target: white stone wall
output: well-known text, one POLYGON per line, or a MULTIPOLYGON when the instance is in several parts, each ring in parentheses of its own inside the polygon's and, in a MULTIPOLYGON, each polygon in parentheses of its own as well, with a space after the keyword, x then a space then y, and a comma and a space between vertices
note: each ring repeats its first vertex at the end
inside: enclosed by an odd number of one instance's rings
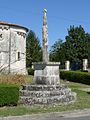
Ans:
POLYGON ((5 70, 9 68, 7 67, 9 62, 8 59, 9 61, 9 51, 8 53, 9 49, 9 34, 10 34, 9 30, 9 26, 4 25, 0 25, 0 66, 1 72, 4 68, 5 70))
POLYGON ((6 25, 1 25, 0 30, 1 39, 0 40, 0 70, 4 72, 9 73, 9 72, 12 73, 22 74, 26 74, 26 29, 25 29, 21 27, 21 28, 17 26, 11 26, 7 25, 7 28, 6 30, 5 27, 6 25), (3 30, 2 28, 3 26, 3 30))

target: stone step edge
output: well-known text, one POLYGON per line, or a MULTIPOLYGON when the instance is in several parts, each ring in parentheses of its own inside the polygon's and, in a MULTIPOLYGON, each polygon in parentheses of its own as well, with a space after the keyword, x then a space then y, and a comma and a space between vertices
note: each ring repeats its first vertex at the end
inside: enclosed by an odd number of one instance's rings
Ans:
POLYGON ((57 90, 55 91, 60 90, 58 91, 63 90, 68 90, 72 89, 68 87, 66 88, 40 88, 34 87, 36 88, 22 88, 21 90, 34 91, 53 91, 57 90))
POLYGON ((56 96, 44 97, 36 97, 24 96, 20 96, 20 99, 24 98, 27 99, 25 98, 30 99, 42 99, 55 98, 61 98, 67 96, 65 97, 70 96, 76 96, 76 93, 75 92, 71 92, 71 94, 67 95, 62 95, 56 96))
POLYGON ((71 88, 67 88, 69 89, 62 89, 58 90, 60 89, 50 90, 26 90, 20 89, 19 92, 57 92, 66 91, 70 91, 71 93, 71 88))
POLYGON ((55 96, 59 95, 58 96, 62 95, 66 95, 69 94, 67 95, 71 94, 71 90, 65 91, 31 91, 24 90, 20 91, 20 96, 30 96, 34 97, 34 96, 38 97, 42 96, 43 97, 55 96))
POLYGON ((52 104, 50 105, 54 104, 58 104, 67 103, 65 104, 70 103, 77 101, 76 100, 76 93, 74 92, 70 95, 64 95, 60 96, 48 97, 43 97, 39 98, 35 97, 32 98, 28 97, 20 97, 19 103, 25 105, 46 105, 44 104, 48 105, 52 104))
POLYGON ((22 86, 27 87, 31 86, 30 87, 32 86, 33 87, 66 87, 68 86, 64 84, 58 85, 49 85, 37 84, 31 84, 29 85, 27 84, 22 86))

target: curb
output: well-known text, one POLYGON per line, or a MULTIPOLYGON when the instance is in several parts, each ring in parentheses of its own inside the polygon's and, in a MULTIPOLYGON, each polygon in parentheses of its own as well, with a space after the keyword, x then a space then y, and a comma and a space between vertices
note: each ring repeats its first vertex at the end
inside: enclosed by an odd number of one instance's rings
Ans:
POLYGON ((90 116, 90 109, 86 109, 82 110, 78 110, 63 112, 54 112, 48 113, 44 113, 40 114, 42 113, 38 114, 25 115, 19 116, 12 116, 4 117, 0 117, 0 120, 30 120, 34 119, 35 120, 36 117, 36 119, 43 118, 47 117, 45 118, 49 117, 47 118, 52 117, 54 118, 58 117, 71 118, 75 117, 79 117, 90 116))

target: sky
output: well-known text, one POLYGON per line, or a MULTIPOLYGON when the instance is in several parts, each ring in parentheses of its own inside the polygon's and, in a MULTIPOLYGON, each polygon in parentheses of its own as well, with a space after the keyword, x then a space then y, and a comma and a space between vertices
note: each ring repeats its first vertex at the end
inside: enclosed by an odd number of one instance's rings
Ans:
POLYGON ((67 29, 69 29, 70 25, 72 25, 77 26, 82 25, 82 26, 86 32, 90 33, 90 0, 0 0, 0 21, 4 21, 7 22, 21 25, 26 27, 31 30, 33 30, 36 34, 36 36, 40 39, 41 45, 42 43, 42 33, 43 15, 43 9, 46 8, 47 10, 47 14, 48 30, 48 34, 49 48, 59 39, 65 40, 65 37, 68 33, 67 29))

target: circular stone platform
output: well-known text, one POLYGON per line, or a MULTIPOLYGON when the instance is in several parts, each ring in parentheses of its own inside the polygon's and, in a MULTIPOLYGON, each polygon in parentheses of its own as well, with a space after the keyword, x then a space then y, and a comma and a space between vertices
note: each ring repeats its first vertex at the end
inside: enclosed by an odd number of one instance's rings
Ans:
POLYGON ((20 96, 21 94, 20 99, 20 103, 26 105, 36 105, 34 104, 38 105, 36 104, 43 105, 47 105, 51 104, 51 105, 55 104, 70 103, 75 101, 76 99, 76 93, 70 91, 72 90, 65 85, 24 85, 22 89, 20 91, 20 96))

